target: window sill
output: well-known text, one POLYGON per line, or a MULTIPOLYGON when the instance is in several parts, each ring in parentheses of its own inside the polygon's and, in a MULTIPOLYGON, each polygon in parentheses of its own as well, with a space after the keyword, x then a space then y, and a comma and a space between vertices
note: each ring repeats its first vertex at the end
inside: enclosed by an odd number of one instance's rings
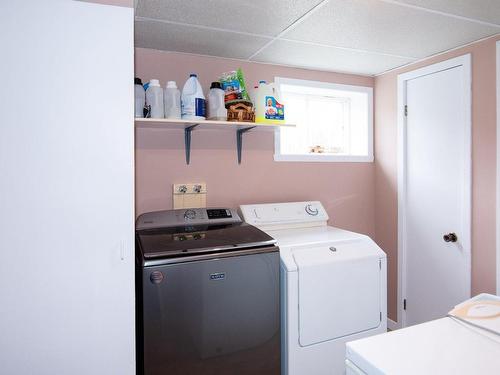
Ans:
POLYGON ((302 154, 288 154, 284 155, 280 154, 274 154, 274 161, 283 162, 359 162, 370 163, 374 161, 373 155, 342 155, 302 154))

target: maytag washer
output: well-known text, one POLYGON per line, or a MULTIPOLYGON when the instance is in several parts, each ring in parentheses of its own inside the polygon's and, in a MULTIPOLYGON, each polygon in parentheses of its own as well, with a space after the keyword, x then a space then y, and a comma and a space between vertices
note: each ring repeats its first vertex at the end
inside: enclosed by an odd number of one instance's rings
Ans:
POLYGON ((280 375, 280 305, 279 250, 270 236, 253 226, 243 223, 235 210, 227 209, 190 209, 153 212, 141 215, 137 221, 136 235, 137 335, 137 352, 138 374, 153 375, 192 375, 196 374, 213 375, 280 375))

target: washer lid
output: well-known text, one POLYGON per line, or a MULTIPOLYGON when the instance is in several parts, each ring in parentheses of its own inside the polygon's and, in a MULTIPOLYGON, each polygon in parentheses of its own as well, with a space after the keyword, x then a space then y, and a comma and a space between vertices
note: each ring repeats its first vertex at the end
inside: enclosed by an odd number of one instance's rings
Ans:
POLYGON ((176 257, 180 255, 190 255, 209 252, 243 249, 253 247, 273 245, 276 241, 271 237, 257 228, 245 223, 235 223, 231 224, 186 226, 159 228, 140 230, 136 231, 137 243, 145 259, 176 257))
POLYGON ((299 289, 299 342, 301 346, 307 346, 376 328, 381 322, 381 255, 377 246, 369 238, 343 242, 327 243, 311 247, 302 247, 294 248, 292 253, 298 269, 299 289))

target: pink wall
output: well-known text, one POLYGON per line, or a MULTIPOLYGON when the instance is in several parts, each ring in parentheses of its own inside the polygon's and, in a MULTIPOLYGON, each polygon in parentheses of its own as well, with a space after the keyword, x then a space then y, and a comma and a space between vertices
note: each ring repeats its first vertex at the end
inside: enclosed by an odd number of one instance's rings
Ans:
MULTIPOLYGON (((136 215, 148 211, 172 208, 171 190, 174 183, 203 181, 207 183, 208 194, 207 201, 209 206, 237 206, 241 204, 310 200, 320 200, 325 206, 334 225, 371 235, 375 234, 374 221, 374 163, 298 163, 273 161, 274 137, 272 133, 249 132, 245 135, 242 165, 238 165, 236 158, 236 143, 234 131, 207 131, 199 130, 193 132, 191 162, 189 166, 185 164, 183 131, 177 130, 164 130, 138 129, 136 135, 136 215)), ((156 51, 136 48, 136 75, 146 81, 152 78, 159 78, 163 87, 167 80, 175 80, 181 88, 190 73, 196 71, 205 90, 222 72, 242 67, 249 85, 261 79, 271 81, 277 76, 368 86, 373 87, 374 78, 352 75, 323 72, 272 65, 244 62, 235 60, 156 51)))
POLYGON ((172 208, 171 188, 173 183, 204 181, 208 184, 208 205, 213 206, 237 206, 245 203, 304 200, 321 200, 327 209, 333 225, 372 235, 380 246, 388 253, 388 298, 389 318, 396 320, 397 284, 397 74, 467 53, 472 53, 473 85, 473 168, 472 293, 495 291, 495 174, 496 160, 495 43, 499 36, 424 61, 405 68, 373 78, 352 75, 324 72, 224 59, 142 49, 136 49, 136 75, 145 81, 154 78, 160 79, 163 86, 167 80, 176 80, 181 87, 190 72, 197 72, 205 89, 221 72, 241 67, 244 71, 249 85, 261 79, 271 81, 277 76, 368 86, 375 86, 375 163, 290 163, 273 161, 274 142, 272 133, 249 133, 245 136, 242 165, 237 165, 235 133, 231 131, 197 131, 193 133, 191 165, 187 166, 184 160, 183 131, 140 129, 136 131, 136 215, 144 212, 172 208))
POLYGON ((496 139, 496 75, 495 66, 496 40, 500 40, 497 36, 415 64, 405 68, 376 77, 375 84, 375 240, 388 254, 388 312, 391 319, 396 320, 397 314, 397 78, 398 74, 471 52, 472 58, 472 165, 473 171, 472 214, 472 295, 482 292, 495 293, 495 235, 496 139))

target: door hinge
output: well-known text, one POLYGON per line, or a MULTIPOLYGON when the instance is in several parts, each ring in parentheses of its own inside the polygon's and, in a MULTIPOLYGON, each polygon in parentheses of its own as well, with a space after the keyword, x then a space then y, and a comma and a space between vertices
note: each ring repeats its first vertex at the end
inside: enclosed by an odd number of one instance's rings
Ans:
POLYGON ((382 313, 381 311, 379 315, 380 317, 380 322, 382 322, 382 313))
POLYGON ((404 107, 404 114, 407 118, 408 114, 408 107, 406 104, 404 107))
POLYGON ((379 261, 379 268, 381 271, 382 266, 380 258, 379 261))
POLYGON ((405 298, 403 301, 403 309, 406 310, 407 303, 405 298))

